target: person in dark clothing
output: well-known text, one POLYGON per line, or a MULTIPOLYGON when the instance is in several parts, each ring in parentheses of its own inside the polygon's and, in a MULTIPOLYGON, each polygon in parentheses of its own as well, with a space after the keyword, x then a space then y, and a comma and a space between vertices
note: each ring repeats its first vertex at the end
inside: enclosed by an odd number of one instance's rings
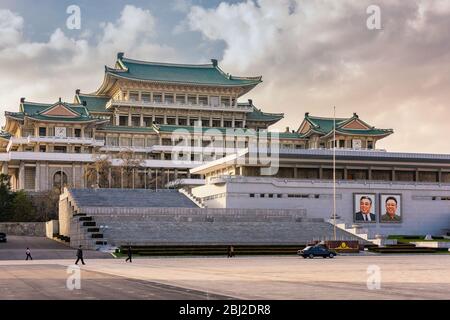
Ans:
POLYGON ((31 255, 31 251, 27 246, 26 253, 26 260, 30 259, 33 260, 32 256, 31 255))
POLYGON ((128 256, 126 260, 125 260, 126 262, 130 261, 131 264, 132 262, 132 250, 130 245, 128 248, 127 254, 128 256))
POLYGON ((77 250, 77 255, 76 253, 77 259, 75 263, 77 265, 80 260, 81 260, 82 264, 85 265, 85 263, 83 259, 83 252, 81 248, 83 247, 80 244, 79 247, 77 250))
POLYGON ((228 258, 233 257, 234 255, 234 250, 233 246, 230 245, 228 248, 228 258))

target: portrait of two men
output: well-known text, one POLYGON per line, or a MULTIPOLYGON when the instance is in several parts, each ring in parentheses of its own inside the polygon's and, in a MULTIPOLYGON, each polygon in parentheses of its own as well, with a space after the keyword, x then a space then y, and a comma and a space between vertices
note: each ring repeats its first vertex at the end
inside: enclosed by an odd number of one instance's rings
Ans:
MULTIPOLYGON (((354 194, 354 222, 377 222, 376 215, 377 217, 377 211, 376 194, 354 194)), ((402 221, 401 202, 401 194, 379 194, 380 199, 379 222, 384 223, 397 223, 402 221)))

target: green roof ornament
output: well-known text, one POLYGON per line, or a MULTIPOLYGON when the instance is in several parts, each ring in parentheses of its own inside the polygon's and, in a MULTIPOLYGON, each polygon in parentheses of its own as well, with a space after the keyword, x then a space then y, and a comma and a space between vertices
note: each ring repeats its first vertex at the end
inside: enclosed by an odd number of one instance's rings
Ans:
POLYGON ((216 59, 211 59, 212 65, 215 67, 219 66, 218 65, 218 60, 216 59))
POLYGON ((117 58, 118 60, 122 60, 122 59, 124 56, 124 52, 118 52, 117 54, 117 58))

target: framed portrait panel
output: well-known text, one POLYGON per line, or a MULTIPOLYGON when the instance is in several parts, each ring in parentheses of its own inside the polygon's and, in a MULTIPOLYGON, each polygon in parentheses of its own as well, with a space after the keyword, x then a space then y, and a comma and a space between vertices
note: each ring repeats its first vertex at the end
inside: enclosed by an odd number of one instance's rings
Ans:
POLYGON ((402 204, 402 194, 380 194, 380 223, 401 223, 403 219, 402 204))
POLYGON ((354 215, 353 215, 355 223, 376 223, 377 209, 376 194, 368 193, 353 193, 354 211, 354 215))

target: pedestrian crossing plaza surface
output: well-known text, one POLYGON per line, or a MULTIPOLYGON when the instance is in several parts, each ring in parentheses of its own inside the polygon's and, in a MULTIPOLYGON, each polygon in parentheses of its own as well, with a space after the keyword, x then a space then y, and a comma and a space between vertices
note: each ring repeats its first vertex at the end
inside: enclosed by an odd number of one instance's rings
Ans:
POLYGON ((360 255, 338 256, 333 259, 305 259, 294 256, 240 256, 232 258, 222 257, 172 257, 134 258, 132 263, 126 263, 124 259, 85 259, 86 265, 73 266, 75 259, 32 260, 0 260, 0 300, 29 299, 64 299, 101 300, 105 299, 186 300, 242 299, 247 300, 275 300, 332 299, 336 300, 379 299, 448 299, 450 295, 450 274, 447 269, 450 264, 450 255, 360 255))

